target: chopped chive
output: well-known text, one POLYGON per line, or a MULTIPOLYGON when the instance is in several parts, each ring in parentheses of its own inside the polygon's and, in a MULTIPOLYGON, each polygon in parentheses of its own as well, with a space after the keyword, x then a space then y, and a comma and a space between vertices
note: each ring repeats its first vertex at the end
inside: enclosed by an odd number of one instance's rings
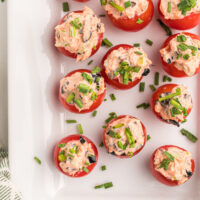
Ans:
POLYGON ((97 110, 95 110, 92 114, 92 115, 94 118, 97 114, 97 110))
POLYGON ((102 141, 99 146, 102 147, 104 146, 104 143, 102 141))
POLYGON ((104 125, 101 127, 105 129, 107 127, 104 125))
POLYGON ((138 73, 140 71, 141 67, 133 67, 133 70, 131 71, 138 73))
POLYGON ((125 9, 112 1, 110 1, 109 4, 113 7, 120 12, 123 12, 124 10, 125 9))
POLYGON ((106 17, 106 15, 104 14, 100 14, 99 17, 106 17))
POLYGON ((122 141, 117 141, 117 144, 120 149, 124 149, 124 147, 122 143, 120 142, 122 141))
POLYGON ((101 68, 97 66, 96 66, 92 69, 91 73, 94 74, 96 74, 101 72, 101 68))
POLYGON ((106 99, 105 97, 104 102, 108 100, 106 99))
POLYGON ((102 171, 105 171, 106 170, 106 166, 104 164, 101 168, 102 171))
POLYGON ((174 160, 174 156, 169 153, 170 152, 165 151, 163 154, 171 161, 173 162, 174 160))
POLYGON ((101 6, 103 6, 107 4, 107 0, 100 0, 101 6))
POLYGON ((98 185, 93 188, 98 189, 105 187, 104 186, 104 184, 100 184, 102 185, 98 185))
POLYGON ((145 88, 145 82, 141 82, 139 86, 139 90, 140 92, 144 92, 145 88))
POLYGON ((163 159, 159 168, 164 168, 164 170, 167 170, 169 166, 170 162, 170 160, 168 159, 163 159))
POLYGON ((149 86, 152 91, 154 92, 156 89, 154 85, 152 84, 149 85, 149 86))
POLYGON ((83 167, 82 170, 87 173, 90 171, 85 167, 83 167))
POLYGON ((178 35, 177 38, 177 42, 185 42, 187 40, 186 36, 182 35, 178 35))
POLYGON ((75 19, 78 19, 78 20, 75 21, 72 21, 69 23, 77 29, 80 29, 82 25, 80 22, 78 25, 78 23, 79 19, 78 18, 75 19))
POLYGON ((86 162, 86 165, 89 166, 91 164, 88 162, 86 162))
POLYGON ((182 124, 187 122, 187 119, 183 119, 185 120, 181 121, 182 124))
POLYGON ((71 103, 74 99, 75 95, 75 93, 71 93, 67 98, 66 101, 67 103, 71 103))
POLYGON ((91 99, 93 101, 95 101, 97 99, 97 95, 96 92, 92 92, 91 99))
POLYGON ((113 187, 113 183, 111 182, 107 182, 109 183, 105 183, 104 186, 105 189, 112 187, 113 187))
POLYGON ((166 82, 168 78, 168 76, 164 75, 163 78, 163 82, 166 82))
POLYGON ((168 2, 168 12, 171 13, 171 2, 168 2))
POLYGON ((78 99, 75 99, 74 102, 79 108, 82 108, 83 106, 82 102, 78 99))
POLYGON ((76 35, 76 28, 74 26, 70 26, 70 35, 71 37, 75 37, 76 35))
POLYGON ((66 147, 64 146, 67 144, 63 143, 60 143, 62 144, 58 144, 58 148, 66 147))
POLYGON ((116 129, 124 126, 124 124, 120 124, 113 126, 114 129, 116 129))
POLYGON ((87 85, 82 83, 80 83, 78 87, 79 91, 80 92, 84 94, 85 95, 87 95, 90 89, 91 88, 87 85))
POLYGON ((66 123, 77 123, 77 121, 75 120, 66 120, 66 123))
POLYGON ((109 47, 112 47, 114 45, 106 38, 104 38, 102 42, 102 45, 105 46, 105 45, 109 47))
POLYGON ((142 20, 138 17, 136 22, 137 24, 141 24, 145 21, 142 20))
POLYGON ((142 108, 146 109, 149 108, 150 104, 146 103, 144 103, 137 105, 136 108, 142 108))
POLYGON ((110 97, 112 101, 115 101, 116 100, 116 96, 112 93, 111 95, 110 93, 110 97))
POLYGON ((126 1, 124 4, 125 9, 126 8, 131 7, 131 2, 130 1, 126 1))
POLYGON ((197 142, 198 138, 190 132, 189 131, 185 129, 181 129, 180 132, 181 130, 182 135, 186 136, 190 141, 194 143, 197 142))
POLYGON ((133 52, 138 55, 143 55, 141 52, 137 51, 133 52))
POLYGON ((135 47, 140 47, 140 43, 136 43, 132 45, 135 47))
POLYGON ((67 156, 72 157, 70 158, 75 157, 71 154, 67 153, 67 156))
MULTIPOLYGON (((83 78, 84 79, 91 85, 93 83, 93 79, 92 76, 91 76, 87 73, 83 72, 81 75, 83 78)), ((87 90, 90 91, 90 90, 91 89, 87 90)))
POLYGON ((88 62, 88 65, 91 65, 93 62, 93 60, 92 60, 88 62))
POLYGON ((77 125, 77 126, 79 134, 81 134, 82 136, 83 132, 82 125, 80 124, 77 125))
POLYGON ((158 86, 159 84, 159 72, 156 72, 155 75, 154 80, 154 84, 158 86))
POLYGON ((175 93, 173 93, 169 95, 159 98, 159 101, 164 101, 164 100, 172 98, 181 94, 181 89, 179 88, 177 88, 175 93))
POLYGON ((41 160, 37 157, 35 155, 34 159, 37 163, 41 165, 41 160))
POLYGON ((63 5, 63 10, 64 12, 68 12, 69 10, 69 6, 68 2, 63 2, 62 7, 63 5))
POLYGON ((145 43, 151 46, 153 45, 153 42, 150 40, 148 39, 144 42, 147 42, 145 43))
POLYGON ((188 60, 190 56, 188 55, 190 54, 185 54, 183 57, 184 60, 188 60))
POLYGON ((149 135, 147 135, 147 140, 148 142, 151 138, 151 136, 149 135))
POLYGON ((129 76, 128 71, 124 71, 123 78, 123 84, 128 85, 129 80, 129 76))
POLYGON ((184 43, 182 43, 178 45, 177 48, 182 51, 186 51, 188 49, 188 45, 184 43))
POLYGON ((60 154, 58 157, 59 161, 63 162, 66 161, 66 156, 64 154, 60 154))
POLYGON ((157 19, 157 20, 162 28, 164 29, 167 35, 167 36, 171 36, 172 34, 172 33, 171 29, 167 26, 159 19, 157 19))

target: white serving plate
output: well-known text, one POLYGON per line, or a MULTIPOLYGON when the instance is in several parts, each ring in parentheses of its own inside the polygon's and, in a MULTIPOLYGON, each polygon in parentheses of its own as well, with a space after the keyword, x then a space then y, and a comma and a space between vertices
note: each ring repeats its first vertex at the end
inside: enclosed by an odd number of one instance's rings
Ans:
MULTIPOLYGON (((131 44, 139 42, 152 60, 154 65, 151 74, 143 79, 146 83, 145 93, 138 94, 138 86, 128 91, 118 91, 108 87, 107 94, 108 101, 101 105, 95 118, 88 114, 80 115, 71 113, 63 109, 58 99, 58 91, 59 81, 64 75, 72 70, 80 68, 89 68, 100 63, 102 56, 107 52, 107 47, 102 47, 96 55, 92 57, 94 61, 93 65, 88 67, 87 62, 92 59, 76 64, 75 61, 60 54, 54 46, 54 28, 64 14, 62 10, 62 0, 20 0, 8 0, 8 42, 9 67, 8 71, 9 97, 9 155, 13 181, 22 193, 25 200, 93 200, 141 199, 159 200, 163 199, 190 200, 200 199, 199 143, 193 144, 180 134, 180 128, 160 122, 150 110, 136 109, 136 105, 142 102, 149 101, 152 93, 148 86, 153 81, 155 71, 159 71, 161 75, 165 74, 162 69, 159 57, 159 48, 167 36, 156 20, 158 16, 156 8, 153 20, 149 26, 140 32, 134 33, 124 32, 114 27, 106 17, 102 19, 105 24, 106 31, 105 36, 109 38, 114 44, 125 43, 131 44), (82 124, 85 135, 92 139, 98 146, 102 140, 102 124, 112 110, 119 114, 129 114, 137 117, 142 120, 152 138, 135 158, 122 160, 106 153, 105 148, 99 148, 99 161, 92 173, 83 178, 75 179, 66 177, 55 168, 52 157, 54 145, 62 138, 72 133, 77 133, 76 125, 64 123, 66 119, 75 119, 82 124), (196 162, 196 172, 190 181, 181 186, 172 188, 161 184, 152 177, 149 168, 149 159, 155 148, 166 144, 174 144, 187 149, 192 152, 196 162), (113 181, 114 187, 107 190, 102 189, 96 190, 92 187, 108 181, 113 181), (109 93, 114 93, 118 99, 114 102, 110 101, 109 93), (149 47, 144 41, 148 38, 154 42, 153 47, 149 47), (33 156, 38 156, 42 162, 41 166, 34 161, 33 156), (103 172, 99 169, 104 163, 108 169, 103 172)), ((174 83, 184 83, 191 91, 193 98, 194 106, 187 123, 181 126, 196 134, 200 132, 199 118, 200 110, 200 98, 198 94, 200 83, 199 75, 192 78, 177 79, 173 78, 174 83)), ((79 10, 85 5, 90 6, 98 14, 105 13, 98 1, 94 0, 83 4, 69 0, 70 10, 79 10)), ((198 28, 189 31, 199 34, 198 28)))

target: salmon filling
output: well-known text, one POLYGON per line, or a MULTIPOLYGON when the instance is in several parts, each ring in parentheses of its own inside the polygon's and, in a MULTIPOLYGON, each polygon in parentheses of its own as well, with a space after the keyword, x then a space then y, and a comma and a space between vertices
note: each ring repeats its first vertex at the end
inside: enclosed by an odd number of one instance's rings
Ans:
POLYGON ((193 39, 189 36, 182 33, 176 36, 178 37, 173 38, 166 47, 160 50, 161 55, 164 61, 169 64, 173 63, 174 65, 178 70, 183 71, 189 76, 191 76, 195 74, 196 70, 200 65, 200 41, 196 39, 193 39))
POLYGON ((184 17, 189 15, 193 13, 200 13, 200 0, 194 0, 192 1, 190 0, 186 2, 185 0, 161 0, 160 7, 160 9, 166 20, 167 19, 183 19, 184 17), (187 2, 189 2, 188 6, 187 3, 187 2))
POLYGON ((145 140, 145 136, 140 120, 127 116, 120 119, 114 121, 106 128, 105 141, 106 145, 108 148, 109 153, 120 156, 128 156, 132 157, 135 152, 141 148, 144 144, 145 140))
POLYGON ((192 109, 193 103, 192 105, 192 100, 191 96, 188 91, 187 87, 183 86, 184 85, 180 85, 172 89, 171 93, 165 93, 161 94, 160 98, 167 96, 171 94, 176 93, 177 89, 180 89, 180 95, 178 95, 172 98, 161 101, 157 100, 155 104, 155 111, 161 116, 163 120, 165 120, 169 123, 175 124, 175 125, 179 126, 179 122, 184 120, 187 115, 187 111, 190 109, 192 109), (175 102, 175 105, 178 105, 178 108, 174 106, 174 104, 173 102, 175 102))
POLYGON ((64 147, 60 148, 59 155, 59 157, 58 157, 60 161, 59 166, 61 167, 62 171, 67 173, 71 175, 75 175, 74 174, 83 170, 89 166, 92 163, 96 162, 96 157, 92 148, 92 146, 81 137, 80 136, 80 140, 78 142, 77 140, 71 141, 65 144, 64 147))
POLYGON ((124 17, 133 18, 142 14, 148 9, 149 2, 146 0, 129 0, 131 1, 123 0, 108 0, 107 4, 104 7, 104 9, 109 13, 107 14, 112 14, 114 18, 119 19, 117 18, 124 17), (117 5, 120 9, 116 9, 116 6, 113 5, 117 5))
POLYGON ((188 180, 192 175, 192 164, 191 159, 192 161, 192 156, 190 152, 182 150, 178 148, 173 147, 169 147, 167 151, 164 149, 160 149, 156 151, 154 160, 155 170, 162 174, 165 177, 170 180, 175 181, 175 180, 178 181, 179 186, 181 184, 182 184, 188 180))
POLYGON ((66 16, 63 23, 55 27, 56 32, 55 36, 56 42, 55 46, 57 47, 61 47, 65 48, 69 52, 77 54, 77 61, 83 61, 90 57, 91 54, 93 49, 95 50, 96 46, 98 43, 99 38, 99 34, 104 33, 104 25, 100 20, 89 7, 84 7, 83 12, 80 13, 72 12, 66 15, 66 16))
POLYGON ((83 72, 84 73, 76 72, 70 76, 63 78, 60 82, 60 87, 61 97, 65 99, 68 104, 73 105, 80 111, 82 110, 89 109, 94 102, 98 97, 100 94, 104 93, 105 89, 105 87, 104 78, 99 74, 94 74, 83 72))
POLYGON ((131 48, 127 50, 122 47, 120 47, 120 48, 113 51, 112 51, 104 62, 105 70, 105 72, 110 79, 116 79, 121 83, 128 85, 127 84, 141 78, 143 75, 147 75, 149 71, 149 67, 152 63, 148 58, 145 52, 140 48, 131 48))

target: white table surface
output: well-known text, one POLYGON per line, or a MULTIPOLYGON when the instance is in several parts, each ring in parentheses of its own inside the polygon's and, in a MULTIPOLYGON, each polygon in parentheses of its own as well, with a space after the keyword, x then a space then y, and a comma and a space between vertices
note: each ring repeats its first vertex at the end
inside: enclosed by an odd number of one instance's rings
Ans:
POLYGON ((0 146, 2 146, 6 148, 7 150, 8 144, 8 115, 7 108, 8 108, 7 104, 8 100, 7 95, 7 8, 6 2, 2 3, 0 1, 0 146))

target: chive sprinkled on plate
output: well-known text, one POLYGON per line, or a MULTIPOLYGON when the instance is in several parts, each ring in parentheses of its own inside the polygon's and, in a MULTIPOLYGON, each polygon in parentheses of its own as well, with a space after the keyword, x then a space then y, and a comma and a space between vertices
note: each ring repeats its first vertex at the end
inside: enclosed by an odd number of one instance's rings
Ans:
POLYGON ((104 101, 105 102, 108 100, 105 98, 104 101))
POLYGON ((136 43, 132 45, 135 47, 140 47, 140 43, 136 43))
POLYGON ((123 12, 124 10, 125 9, 112 1, 110 1, 109 4, 113 7, 120 12, 123 12))
POLYGON ((184 120, 180 122, 183 124, 187 122, 187 119, 184 119, 184 120))
POLYGON ((190 132, 187 130, 183 128, 183 129, 180 130, 180 131, 182 134, 183 135, 187 137, 190 141, 194 143, 197 142, 198 138, 190 132))
POLYGON ((164 75, 163 78, 163 82, 166 82, 168 78, 168 76, 164 75))
POLYGON ((81 124, 78 124, 77 126, 79 134, 83 135, 81 134, 83 134, 83 129, 81 124))
POLYGON ((106 15, 104 14, 100 14, 99 17, 106 17, 106 15))
POLYGON ((100 184, 102 185, 97 185, 93 188, 98 189, 99 189, 104 187, 104 184, 100 184))
POLYGON ((146 109, 150 107, 150 104, 148 103, 144 103, 137 105, 136 108, 142 108, 146 109))
POLYGON ((100 46, 105 46, 112 47, 113 46, 112 42, 111 42, 106 38, 104 38, 102 42, 102 45, 100 46))
POLYGON ((66 120, 66 123, 77 123, 77 121, 75 120, 66 120))
POLYGON ((88 63, 88 65, 91 65, 93 62, 93 60, 90 60, 88 63))
POLYGON ((136 22, 137 24, 141 24, 145 21, 142 20, 138 17, 136 22))
POLYGON ((159 84, 159 72, 156 72, 155 75, 154 80, 154 84, 158 86, 159 84))
POLYGON ((68 2, 63 2, 62 7, 63 7, 63 11, 66 12, 70 11, 69 10, 69 6, 68 2))
POLYGON ((101 127, 105 129, 107 127, 104 125, 101 127))
POLYGON ((41 165, 41 160, 37 157, 35 155, 34 159, 37 163, 41 165))
POLYGON ((144 92, 145 88, 145 82, 141 82, 139 86, 139 90, 140 92, 144 92))
POLYGON ((115 101, 116 100, 116 96, 112 93, 111 95, 110 93, 110 97, 112 101, 115 101))
MULTIPOLYGON (((114 112, 110 113, 109 114, 109 119, 108 117, 105 121, 106 125, 108 123, 115 118, 117 118, 117 114, 114 112)), ((105 128, 106 128, 106 127, 105 126, 105 128)))
POLYGON ((157 19, 157 20, 162 28, 164 29, 167 35, 167 36, 171 36, 172 34, 172 33, 171 29, 167 26, 159 19, 157 19))
POLYGON ((93 188, 98 189, 103 188, 107 189, 113 187, 113 183, 112 182, 108 182, 100 185, 97 185, 93 188))
POLYGON ((107 4, 107 0, 100 0, 101 6, 103 6, 107 4))
POLYGON ((103 165, 102 167, 101 165, 101 170, 104 171, 107 169, 105 165, 103 165))
POLYGON ((152 44, 154 43, 150 40, 148 39, 145 41, 147 45, 148 44, 150 46, 154 45, 152 44))
POLYGON ((97 114, 97 110, 95 110, 92 114, 92 115, 94 118, 97 114))
POLYGON ((154 85, 152 84, 149 85, 149 86, 152 91, 154 92, 156 89, 154 85))
POLYGON ((101 147, 105 146, 104 145, 104 143, 102 142, 98 145, 101 147))
POLYGON ((151 136, 149 135, 147 135, 147 140, 148 142, 151 138, 151 136))

